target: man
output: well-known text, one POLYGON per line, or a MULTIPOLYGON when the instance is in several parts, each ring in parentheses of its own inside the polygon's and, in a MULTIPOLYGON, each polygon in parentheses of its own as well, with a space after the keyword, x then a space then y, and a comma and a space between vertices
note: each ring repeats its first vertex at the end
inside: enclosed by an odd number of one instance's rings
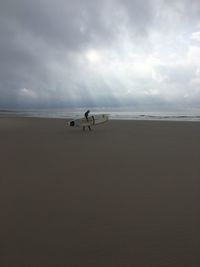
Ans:
POLYGON ((88 116, 90 112, 90 110, 87 110, 84 115, 85 115, 86 120, 88 121, 88 116))
MULTIPOLYGON (((88 118, 90 111, 91 110, 87 110, 84 115, 87 121, 89 121, 88 118)), ((88 124, 88 128, 91 132, 91 128, 88 124)), ((85 131, 85 126, 83 126, 83 131, 85 131)))

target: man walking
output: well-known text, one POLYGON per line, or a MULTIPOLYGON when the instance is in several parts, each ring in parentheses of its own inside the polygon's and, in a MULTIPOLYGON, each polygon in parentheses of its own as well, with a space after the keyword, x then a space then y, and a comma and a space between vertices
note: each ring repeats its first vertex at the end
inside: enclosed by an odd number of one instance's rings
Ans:
MULTIPOLYGON (((87 110, 84 115, 87 121, 89 121, 88 118, 90 111, 91 110, 87 110)), ((88 124, 88 128, 91 132, 91 128, 88 124)), ((85 131, 85 126, 83 126, 83 131, 85 131)))

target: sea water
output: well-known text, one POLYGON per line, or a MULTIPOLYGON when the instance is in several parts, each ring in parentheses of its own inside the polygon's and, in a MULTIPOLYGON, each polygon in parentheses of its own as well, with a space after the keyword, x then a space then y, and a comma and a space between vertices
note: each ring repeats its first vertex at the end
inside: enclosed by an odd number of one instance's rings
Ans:
MULTIPOLYGON (((200 121, 200 110, 178 111, 131 111, 119 109, 91 108, 91 114, 102 114, 100 113, 108 114, 111 120, 149 120, 184 121, 200 121)), ((77 119, 83 117, 86 109, 80 108, 75 108, 71 109, 37 109, 15 110, 0 110, 0 116, 7 117, 7 116, 14 117, 12 116, 23 117, 49 118, 56 118, 77 119)))

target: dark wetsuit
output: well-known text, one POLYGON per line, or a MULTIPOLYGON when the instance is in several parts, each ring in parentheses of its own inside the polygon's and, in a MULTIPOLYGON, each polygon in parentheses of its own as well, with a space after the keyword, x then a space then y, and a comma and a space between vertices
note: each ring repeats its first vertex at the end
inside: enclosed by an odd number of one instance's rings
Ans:
POLYGON ((89 109, 86 113, 85 111, 85 117, 88 122, 88 116, 90 112, 89 109))
MULTIPOLYGON (((90 112, 89 109, 86 113, 85 111, 85 114, 84 114, 87 121, 88 121, 88 116, 90 112)), ((88 127, 88 128, 91 132, 91 127, 89 126, 88 127)), ((85 131, 85 126, 83 126, 83 131, 85 131)))

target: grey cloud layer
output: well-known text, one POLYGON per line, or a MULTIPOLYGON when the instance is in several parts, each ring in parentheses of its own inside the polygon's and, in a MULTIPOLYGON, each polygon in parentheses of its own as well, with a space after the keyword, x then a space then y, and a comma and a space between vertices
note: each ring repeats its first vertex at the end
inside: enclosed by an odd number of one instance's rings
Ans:
MULTIPOLYGON (((159 48, 160 42, 164 42, 164 32, 168 36, 165 41, 169 43, 168 49, 174 49, 175 45, 170 43, 170 39, 181 34, 189 34, 200 29, 200 4, 198 0, 189 1, 139 0, 103 0, 99 1, 87 0, 64 0, 54 1, 45 0, 27 1, 1 0, 0 5, 0 107, 33 106, 68 106, 99 105, 103 106, 116 105, 128 105, 142 103, 160 104, 167 99, 166 95, 168 90, 177 90, 177 96, 181 96, 181 86, 185 87, 182 94, 187 95, 187 90, 193 91, 193 87, 197 88, 198 80, 194 75, 198 64, 181 67, 171 66, 164 61, 156 65, 157 77, 169 77, 162 84, 150 78, 148 73, 146 78, 137 78, 137 72, 130 71, 130 74, 115 72, 115 67, 112 63, 104 59, 101 67, 87 61, 87 51, 93 50, 98 51, 105 57, 114 54, 120 62, 124 60, 122 53, 126 52, 126 44, 132 54, 136 53, 141 60, 150 54, 157 55, 161 58, 165 57, 164 47, 159 48), (159 94, 148 95, 148 84, 150 88, 149 92, 154 92, 155 87, 163 87, 159 94), (105 69, 110 66, 111 70, 109 74, 105 69), (186 76, 188 83, 186 88, 185 83, 186 76), (132 90, 131 94, 124 93, 132 90), (195 78, 196 83, 192 82, 195 78)), ((177 48, 177 54, 183 55, 181 51, 187 44, 177 48)), ((129 57, 124 64, 119 67, 123 69, 130 62, 129 57)), ((96 58, 89 54, 89 61, 96 58)), ((196 88, 196 96, 199 96, 196 88)), ((197 41, 196 47, 200 46, 197 41)))

